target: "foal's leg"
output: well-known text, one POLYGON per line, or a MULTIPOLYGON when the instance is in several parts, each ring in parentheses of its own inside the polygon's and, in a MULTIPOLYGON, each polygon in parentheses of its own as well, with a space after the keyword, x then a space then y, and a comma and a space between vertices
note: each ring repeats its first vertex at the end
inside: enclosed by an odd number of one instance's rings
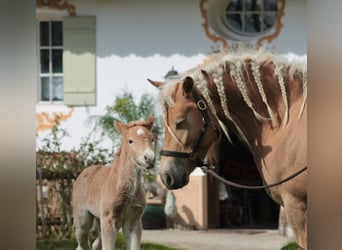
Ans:
POLYGON ((76 215, 74 219, 75 231, 76 238, 78 245, 76 249, 77 250, 90 250, 89 243, 88 234, 89 236, 89 230, 91 229, 94 217, 87 211, 85 210, 79 212, 77 216, 76 215))
POLYGON ((284 208, 286 216, 294 232, 296 239, 298 247, 298 250, 307 250, 307 205, 303 202, 291 197, 284 201, 284 208))
POLYGON ((126 221, 123 226, 123 230, 126 242, 127 249, 130 250, 138 250, 140 249, 140 245, 142 232, 142 226, 141 219, 139 219, 133 222, 131 221, 126 221))
POLYGON ((96 218, 95 220, 94 218, 94 225, 93 225, 97 234, 97 238, 95 240, 92 245, 92 250, 101 250, 101 239, 100 224, 100 220, 96 218))
POLYGON ((100 220, 101 236, 101 238, 102 250, 114 250, 115 246, 116 231, 114 219, 110 216, 102 216, 100 220))

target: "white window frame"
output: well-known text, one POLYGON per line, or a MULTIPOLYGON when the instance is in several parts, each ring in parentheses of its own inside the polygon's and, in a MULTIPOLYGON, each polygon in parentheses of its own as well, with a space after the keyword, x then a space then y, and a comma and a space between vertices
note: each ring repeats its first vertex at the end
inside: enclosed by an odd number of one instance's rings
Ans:
MULTIPOLYGON (((273 27, 263 32, 258 32, 254 34, 252 33, 243 33, 236 30, 230 27, 231 26, 227 23, 226 16, 227 12, 226 10, 228 6, 231 2, 231 0, 217 0, 215 1, 210 1, 207 8, 208 14, 208 19, 210 27, 218 34, 228 39, 239 41, 247 41, 256 40, 263 36, 264 36, 274 31, 278 21, 277 17, 273 25, 273 27)), ((279 12, 280 4, 281 0, 277 0, 278 7, 277 14, 279 12)), ((256 11, 259 13, 262 11, 256 11)))
MULTIPOLYGON (((48 21, 51 29, 51 22, 55 21, 59 21, 63 23, 63 17, 69 14, 65 11, 61 11, 52 9, 41 9, 37 10, 36 14, 37 46, 37 60, 38 64, 37 71, 37 81, 38 85, 37 90, 37 103, 40 105, 63 105, 63 101, 55 101, 51 99, 53 91, 52 84, 52 77, 64 77, 63 69, 61 73, 52 73, 52 48, 57 49, 63 49, 63 45, 61 46, 52 46, 51 41, 51 37, 52 33, 50 28, 49 46, 40 46, 40 22, 44 21, 48 21), (41 77, 44 76, 50 78, 50 91, 49 96, 50 100, 48 101, 41 100, 41 94, 42 88, 41 77), (41 49, 49 49, 49 73, 41 73, 41 59, 40 55, 41 49)), ((64 92, 62 89, 63 98, 64 100, 64 92)), ((64 78, 63 80, 63 89, 64 87, 64 78)))
MULTIPOLYGON (((61 73, 56 73, 52 72, 52 53, 53 49, 61 49, 63 52, 63 46, 53 46, 51 41, 52 39, 52 31, 51 33, 52 22, 56 21, 64 23, 60 20, 40 20, 38 23, 38 30, 40 27, 40 23, 43 22, 48 22, 49 26, 49 44, 48 46, 44 46, 40 45, 40 42, 38 42, 38 48, 39 68, 38 79, 39 85, 38 83, 39 94, 38 99, 39 97, 39 102, 44 103, 63 103, 63 100, 57 100, 57 101, 50 98, 53 98, 53 86, 52 81, 53 77, 61 77, 63 80, 63 68, 61 73), (40 54, 43 49, 49 51, 49 71, 48 73, 44 73, 40 72, 42 67, 41 62, 41 56, 40 54), (44 77, 49 78, 49 99, 51 100, 41 100, 42 89, 42 85, 41 78, 44 77)), ((40 29, 38 33, 40 34, 40 29)), ((63 93, 63 88, 62 90, 62 95, 63 93)))

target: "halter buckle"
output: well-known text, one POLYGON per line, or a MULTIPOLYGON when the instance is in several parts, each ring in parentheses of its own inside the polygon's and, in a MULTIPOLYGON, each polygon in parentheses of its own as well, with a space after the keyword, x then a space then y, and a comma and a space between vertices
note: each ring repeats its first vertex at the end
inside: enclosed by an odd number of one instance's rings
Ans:
POLYGON ((206 106, 207 107, 205 102, 202 100, 198 100, 197 105, 199 109, 203 111, 204 110, 206 110, 206 106))

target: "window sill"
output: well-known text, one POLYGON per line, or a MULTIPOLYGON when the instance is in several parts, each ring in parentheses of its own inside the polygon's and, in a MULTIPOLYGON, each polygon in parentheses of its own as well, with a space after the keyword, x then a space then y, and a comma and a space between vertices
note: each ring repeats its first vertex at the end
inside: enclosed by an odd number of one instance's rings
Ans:
POLYGON ((38 102, 36 106, 36 112, 48 111, 63 112, 67 111, 71 108, 69 106, 62 104, 64 103, 58 102, 38 102))

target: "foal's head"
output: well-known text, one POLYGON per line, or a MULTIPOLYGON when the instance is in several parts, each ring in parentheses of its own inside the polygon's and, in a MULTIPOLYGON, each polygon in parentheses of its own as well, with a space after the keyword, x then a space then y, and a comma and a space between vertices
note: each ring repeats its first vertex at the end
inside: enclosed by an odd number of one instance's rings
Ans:
POLYGON ((192 78, 188 77, 183 80, 176 83, 170 83, 166 84, 159 82, 149 80, 152 84, 160 89, 160 98, 163 108, 165 136, 160 166, 160 175, 161 179, 168 189, 175 189, 180 188, 188 184, 190 174, 198 164, 208 153, 213 148, 214 142, 217 142, 219 134, 217 121, 206 107, 206 103, 204 102, 203 98, 199 96, 201 100, 199 104, 194 96, 193 91, 200 95, 199 91, 195 85, 192 78), (210 124, 204 129, 203 136, 199 139, 204 122, 203 109, 210 118, 210 124))
POLYGON ((154 120, 154 116, 152 115, 145 121, 133 121, 126 124, 116 121, 114 122, 115 126, 120 132, 122 135, 122 140, 121 151, 120 155, 122 155, 124 150, 126 155, 130 158, 135 162, 138 167, 147 168, 152 168, 153 166, 155 156, 154 152, 152 148, 152 144, 154 140, 151 130, 153 125, 154 120))

